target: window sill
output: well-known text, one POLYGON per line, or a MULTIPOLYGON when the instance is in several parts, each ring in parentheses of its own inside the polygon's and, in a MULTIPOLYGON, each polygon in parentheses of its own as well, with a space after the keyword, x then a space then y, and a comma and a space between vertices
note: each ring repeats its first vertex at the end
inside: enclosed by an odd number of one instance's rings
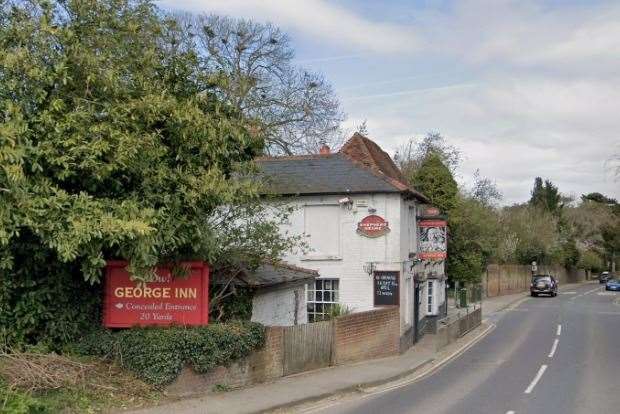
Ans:
POLYGON ((303 261, 341 261, 342 257, 341 256, 331 255, 314 255, 310 256, 302 256, 300 260, 303 261))

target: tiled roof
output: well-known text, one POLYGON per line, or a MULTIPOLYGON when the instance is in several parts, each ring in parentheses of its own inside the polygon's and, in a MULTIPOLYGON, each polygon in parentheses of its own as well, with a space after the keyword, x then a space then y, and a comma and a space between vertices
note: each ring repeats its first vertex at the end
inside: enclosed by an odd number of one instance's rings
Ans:
POLYGON ((261 170, 261 178, 266 181, 268 187, 272 192, 283 195, 310 194, 380 193, 392 192, 399 193, 409 193, 422 200, 427 200, 424 196, 409 186, 397 167, 389 156, 374 142, 358 133, 356 133, 347 141, 338 153, 328 154, 316 154, 296 156, 272 157, 263 157, 256 160, 261 170))

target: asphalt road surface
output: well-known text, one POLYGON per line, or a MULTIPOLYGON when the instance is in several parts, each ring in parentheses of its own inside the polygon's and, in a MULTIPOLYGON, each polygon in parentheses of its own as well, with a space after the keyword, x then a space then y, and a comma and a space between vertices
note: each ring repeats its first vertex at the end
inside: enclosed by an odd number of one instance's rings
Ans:
POLYGON ((556 298, 547 297, 529 298, 513 309, 492 315, 490 320, 498 326, 476 345, 429 377, 399 388, 371 393, 360 398, 338 401, 318 412, 323 414, 342 413, 360 414, 369 413, 391 414, 406 413, 502 414, 579 413, 587 414, 620 413, 620 292, 605 292, 603 285, 589 283, 570 290, 561 288, 556 298))

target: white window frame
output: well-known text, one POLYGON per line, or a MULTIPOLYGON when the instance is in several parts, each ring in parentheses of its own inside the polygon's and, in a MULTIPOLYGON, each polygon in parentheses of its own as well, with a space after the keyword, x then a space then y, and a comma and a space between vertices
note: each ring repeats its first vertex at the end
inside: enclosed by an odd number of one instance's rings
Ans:
POLYGON ((435 292, 436 288, 434 280, 427 280, 426 308, 428 315, 436 315, 436 296, 435 292))
POLYGON ((336 278, 319 278, 313 283, 306 285, 307 310, 308 322, 313 322, 325 320, 332 306, 339 303, 340 295, 340 279, 336 278), (324 299, 329 295, 329 300, 324 299))

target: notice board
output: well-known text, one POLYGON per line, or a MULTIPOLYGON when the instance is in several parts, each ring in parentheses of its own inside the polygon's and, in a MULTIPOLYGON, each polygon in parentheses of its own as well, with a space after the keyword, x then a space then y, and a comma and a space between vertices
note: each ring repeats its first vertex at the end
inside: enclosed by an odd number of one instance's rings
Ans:
POLYGON ((399 272, 393 271, 374 271, 374 305, 376 306, 399 305, 399 282, 400 278, 399 272))
POLYGON ((180 263, 185 268, 187 275, 183 276, 173 277, 170 268, 164 266, 156 268, 156 279, 151 282, 141 284, 131 280, 130 275, 126 269, 127 262, 121 261, 107 261, 106 272, 103 323, 106 327, 117 328, 152 325, 208 325, 208 306, 209 268, 207 264, 202 262, 192 262, 180 263))

